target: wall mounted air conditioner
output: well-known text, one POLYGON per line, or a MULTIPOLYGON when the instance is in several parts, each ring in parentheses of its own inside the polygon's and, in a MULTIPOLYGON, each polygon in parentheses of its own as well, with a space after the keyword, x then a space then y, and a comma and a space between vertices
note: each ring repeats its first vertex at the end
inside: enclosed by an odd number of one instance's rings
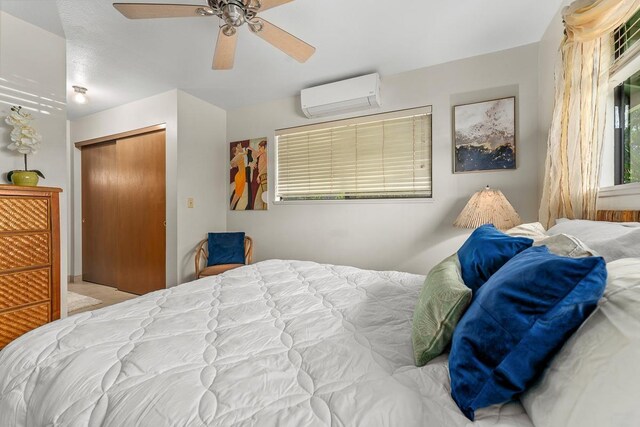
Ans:
POLYGON ((309 118, 323 117, 376 108, 381 106, 380 87, 380 78, 379 74, 376 73, 367 75, 324 85, 302 90, 301 93, 301 99, 302 109, 305 115, 309 118))

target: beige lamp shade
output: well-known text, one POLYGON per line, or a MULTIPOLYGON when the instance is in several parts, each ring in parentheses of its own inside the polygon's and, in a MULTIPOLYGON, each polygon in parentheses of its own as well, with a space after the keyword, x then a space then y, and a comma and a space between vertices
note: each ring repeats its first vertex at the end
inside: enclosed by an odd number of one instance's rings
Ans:
POLYGON ((476 228, 486 224, 492 224, 497 228, 503 230, 509 229, 521 224, 522 222, 519 216, 513 207, 506 198, 501 191, 492 189, 488 186, 484 189, 474 194, 469 201, 454 223, 454 227, 467 228, 476 228))

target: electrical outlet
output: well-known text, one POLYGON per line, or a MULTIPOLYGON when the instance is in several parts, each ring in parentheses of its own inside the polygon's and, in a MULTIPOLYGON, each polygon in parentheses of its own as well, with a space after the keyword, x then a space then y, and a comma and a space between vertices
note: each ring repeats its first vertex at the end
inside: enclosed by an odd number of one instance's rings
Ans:
POLYGON ((190 209, 194 208, 194 199, 192 198, 188 198, 187 201, 187 208, 191 208, 190 209))

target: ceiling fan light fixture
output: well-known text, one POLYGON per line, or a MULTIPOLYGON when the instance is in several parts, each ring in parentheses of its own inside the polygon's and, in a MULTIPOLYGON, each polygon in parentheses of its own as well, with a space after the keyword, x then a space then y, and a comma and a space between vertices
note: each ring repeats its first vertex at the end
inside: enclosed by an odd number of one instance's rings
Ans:
POLYGON ((249 9, 256 9, 256 10, 260 9, 261 6, 261 2, 258 0, 248 0, 246 3, 246 7, 249 9))
POLYGON ((74 97, 74 101, 79 104, 85 104, 89 101, 88 100, 86 93, 87 92, 87 88, 79 86, 73 86, 73 88, 75 93, 74 97))
POLYGON ((204 7, 196 9, 196 14, 200 16, 211 16, 215 15, 215 13, 213 9, 207 7, 204 7))
POLYGON ((264 25, 259 19, 255 19, 255 20, 248 23, 249 28, 252 32, 257 33, 263 30, 264 26, 264 25))
POLYGON ((237 31, 235 27, 228 25, 224 25, 226 26, 222 27, 222 31, 224 35, 230 37, 236 34, 237 31))

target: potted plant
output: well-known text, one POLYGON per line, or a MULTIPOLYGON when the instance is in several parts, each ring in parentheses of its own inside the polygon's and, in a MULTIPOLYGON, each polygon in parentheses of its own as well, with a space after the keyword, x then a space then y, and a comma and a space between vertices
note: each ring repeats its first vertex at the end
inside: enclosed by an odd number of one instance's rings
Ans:
POLYGON ((27 186, 37 186, 40 177, 45 178, 43 174, 38 170, 29 170, 27 165, 28 155, 37 153, 38 146, 42 140, 42 138, 31 125, 33 118, 31 114, 24 112, 21 106, 13 106, 11 109, 11 114, 7 116, 5 122, 14 127, 9 136, 12 142, 7 148, 18 152, 24 156, 24 170, 16 170, 10 171, 7 175, 7 179, 16 185, 27 186))

